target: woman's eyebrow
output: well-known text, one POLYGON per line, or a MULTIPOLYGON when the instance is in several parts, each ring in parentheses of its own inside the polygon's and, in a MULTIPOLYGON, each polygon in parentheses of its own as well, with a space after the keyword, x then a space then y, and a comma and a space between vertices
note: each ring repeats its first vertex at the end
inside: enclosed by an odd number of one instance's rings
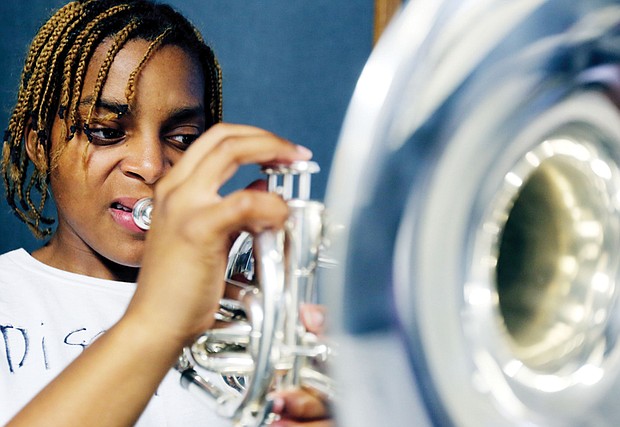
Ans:
POLYGON ((162 125, 166 129, 170 129, 176 126, 186 123, 193 123, 204 128, 206 120, 204 107, 200 104, 195 106, 190 106, 177 108, 169 111, 162 125))
MULTIPOLYGON (((187 120, 204 119, 205 117, 205 110, 203 105, 199 104, 200 105, 193 105, 176 108, 168 112, 167 123, 174 123, 187 120)), ((122 116, 122 115, 131 114, 129 110, 129 105, 124 101, 119 101, 112 99, 99 99, 95 104, 95 108, 106 110, 122 116)), ((93 100, 93 96, 89 96, 80 101, 79 107, 91 107, 93 100)))
MULTIPOLYGON (((125 115, 129 110, 129 105, 123 101, 119 101, 111 99, 99 99, 95 104, 96 108, 110 111, 119 115, 125 115)), ((92 105, 93 101, 93 96, 89 96, 80 101, 79 107, 92 105)))
POLYGON ((193 106, 183 107, 177 108, 170 111, 166 122, 177 122, 186 120, 190 119, 203 118, 205 117, 205 111, 203 105, 193 106))

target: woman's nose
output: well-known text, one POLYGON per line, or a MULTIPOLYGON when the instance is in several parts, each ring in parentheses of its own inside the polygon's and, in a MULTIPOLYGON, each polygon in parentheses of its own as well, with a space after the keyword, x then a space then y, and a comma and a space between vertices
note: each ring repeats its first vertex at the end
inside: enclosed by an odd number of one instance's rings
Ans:
POLYGON ((121 164, 121 168, 124 174, 131 177, 140 179, 147 184, 154 184, 163 176, 171 164, 166 155, 164 144, 156 137, 142 137, 138 138, 133 138, 124 145, 128 151, 121 164))

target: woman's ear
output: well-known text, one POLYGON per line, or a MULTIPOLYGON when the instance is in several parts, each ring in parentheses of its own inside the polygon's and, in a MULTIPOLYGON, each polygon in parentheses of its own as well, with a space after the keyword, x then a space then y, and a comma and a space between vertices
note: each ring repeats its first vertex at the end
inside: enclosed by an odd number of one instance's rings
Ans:
POLYGON ((43 171, 47 170, 47 158, 44 147, 39 143, 39 137, 37 131, 34 130, 30 122, 26 126, 25 137, 26 149, 28 156, 35 166, 39 171, 43 171))

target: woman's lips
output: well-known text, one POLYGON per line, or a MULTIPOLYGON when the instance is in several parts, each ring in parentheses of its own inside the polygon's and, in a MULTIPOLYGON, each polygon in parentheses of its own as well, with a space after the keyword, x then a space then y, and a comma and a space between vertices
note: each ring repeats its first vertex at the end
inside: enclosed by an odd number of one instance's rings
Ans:
POLYGON ((110 206, 109 211, 114 221, 122 227, 133 233, 144 233, 145 231, 137 226, 133 220, 132 207, 138 199, 132 198, 132 199, 125 198, 114 201, 110 206))

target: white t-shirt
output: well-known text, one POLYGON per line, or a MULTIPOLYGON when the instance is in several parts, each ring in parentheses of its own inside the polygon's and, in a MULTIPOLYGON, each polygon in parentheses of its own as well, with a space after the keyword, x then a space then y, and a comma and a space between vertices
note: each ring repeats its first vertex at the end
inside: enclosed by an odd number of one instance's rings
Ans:
MULTIPOLYGON (((122 316, 135 290, 135 284, 105 280, 80 275, 56 269, 39 262, 24 250, 19 249, 0 256, 0 426, 4 424, 58 374, 92 342, 122 316)), ((180 386, 178 372, 171 370, 158 389, 137 424, 141 427, 162 426, 230 426, 231 422, 217 416, 198 398, 180 386)))

